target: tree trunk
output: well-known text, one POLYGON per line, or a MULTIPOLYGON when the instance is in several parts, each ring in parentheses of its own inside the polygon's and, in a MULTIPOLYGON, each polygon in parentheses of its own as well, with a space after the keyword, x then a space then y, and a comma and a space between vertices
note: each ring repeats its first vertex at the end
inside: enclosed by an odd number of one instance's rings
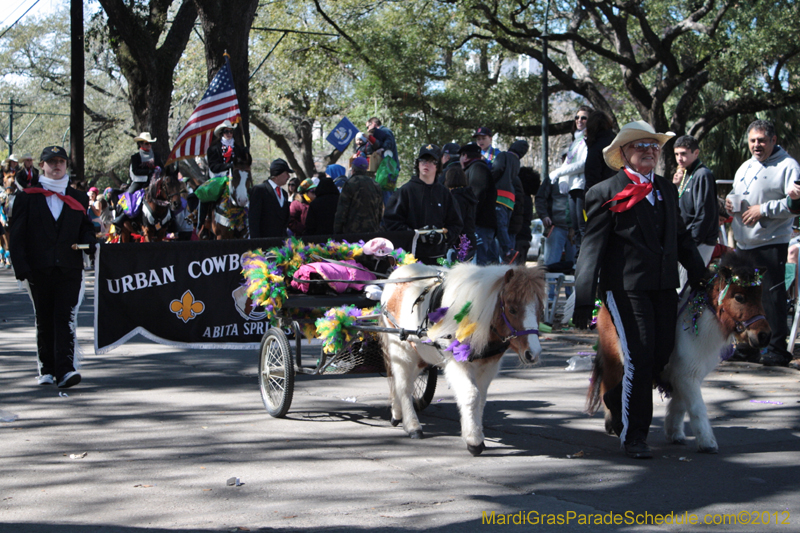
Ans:
POLYGON ((204 36, 206 60, 209 83, 224 64, 224 54, 226 50, 230 57, 230 63, 242 118, 242 127, 237 129, 236 136, 243 135, 244 144, 250 146, 249 125, 249 35, 258 5, 258 0, 229 0, 223 3, 216 0, 195 0, 204 36))
POLYGON ((174 0, 151 0, 146 19, 122 0, 99 0, 108 18, 112 38, 111 44, 122 72, 128 83, 129 103, 133 117, 136 134, 146 131, 157 139, 154 148, 165 160, 170 150, 168 123, 174 85, 173 72, 185 48, 198 14, 192 0, 183 0, 171 23, 167 27, 167 12, 174 0), (158 45, 164 30, 169 26, 169 30, 160 47, 158 45))

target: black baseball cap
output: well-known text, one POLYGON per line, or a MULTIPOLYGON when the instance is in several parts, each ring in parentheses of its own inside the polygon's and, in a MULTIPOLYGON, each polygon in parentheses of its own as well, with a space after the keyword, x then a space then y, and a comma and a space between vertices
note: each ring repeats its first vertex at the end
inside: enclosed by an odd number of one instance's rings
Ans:
POLYGON ((485 127, 479 127, 472 136, 473 138, 478 136, 483 135, 491 137, 492 136, 492 132, 489 128, 485 127))
POLYGON ((276 176, 282 174, 283 172, 294 173, 294 172, 286 161, 280 158, 279 158, 270 163, 270 176, 276 176))
POLYGON ((47 161, 53 158, 58 157, 65 159, 67 161, 69 161, 69 157, 66 152, 64 148, 59 146, 49 146, 44 148, 42 152, 40 157, 40 161, 47 161))
POLYGON ((467 154, 479 154, 481 151, 481 147, 474 142, 470 142, 462 146, 461 146, 458 152, 460 154, 464 153, 467 154))
POLYGON ((422 159, 424 157, 430 157, 438 161, 440 157, 440 151, 438 146, 433 144, 428 144, 421 147, 418 155, 418 159, 422 159))
POLYGON ((460 145, 456 143, 448 143, 443 146, 442 151, 443 154, 454 155, 458 153, 460 149, 460 145))

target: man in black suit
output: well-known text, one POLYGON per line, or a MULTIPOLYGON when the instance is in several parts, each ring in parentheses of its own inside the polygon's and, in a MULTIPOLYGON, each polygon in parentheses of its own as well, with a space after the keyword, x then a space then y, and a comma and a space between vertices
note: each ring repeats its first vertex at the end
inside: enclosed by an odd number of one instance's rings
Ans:
POLYGON ((294 172, 285 160, 279 158, 273 161, 270 166, 270 178, 263 183, 254 187, 250 193, 249 216, 250 238, 286 237, 289 214, 289 200, 286 193, 280 188, 289 180, 289 174, 294 172))
POLYGON ((73 244, 89 244, 93 254, 95 241, 94 226, 86 213, 89 208, 89 199, 85 193, 69 187, 69 176, 67 172, 67 153, 59 146, 49 146, 42 151, 40 166, 43 172, 39 177, 39 187, 30 187, 18 193, 14 206, 14 217, 11 224, 11 253, 16 279, 28 281, 36 317, 36 342, 39 359, 39 385, 58 384, 58 388, 67 388, 80 383, 81 377, 76 368, 75 353, 77 317, 83 285, 83 252, 71 249, 73 244))
POLYGON ((42 173, 39 177, 39 187, 30 187, 17 193, 11 227, 11 252, 15 275, 20 280, 27 280, 34 306, 36 320, 39 373, 39 385, 58 384, 58 388, 68 388, 82 381, 75 360, 77 313, 83 287, 83 257, 81 251, 72 249, 73 244, 89 244, 91 253, 96 240, 93 225, 87 214, 88 198, 86 194, 68 186, 67 161, 68 157, 63 147, 51 146, 44 149, 40 157, 42 173))
POLYGON ((686 268, 690 285, 697 287, 704 277, 705 265, 679 213, 677 191, 670 181, 653 173, 661 147, 673 134, 658 134, 647 122, 637 121, 624 126, 614 140, 603 152, 609 168, 622 169, 614 176, 595 185, 586 193, 587 224, 576 268, 576 306, 574 318, 576 325, 584 327, 592 312, 599 278, 600 297, 609 311, 619 336, 625 358, 625 372, 622 382, 604 395, 604 402, 612 413, 615 429, 619 435, 627 455, 636 458, 651 458, 652 454, 646 442, 652 417, 652 385, 666 365, 674 345, 677 311, 678 261, 686 268))
POLYGON ((15 182, 17 183, 18 189, 23 189, 30 186, 37 187, 39 186, 38 177, 39 179, 39 171, 33 164, 32 154, 26 153, 22 159, 22 167, 17 172, 15 176, 15 182))

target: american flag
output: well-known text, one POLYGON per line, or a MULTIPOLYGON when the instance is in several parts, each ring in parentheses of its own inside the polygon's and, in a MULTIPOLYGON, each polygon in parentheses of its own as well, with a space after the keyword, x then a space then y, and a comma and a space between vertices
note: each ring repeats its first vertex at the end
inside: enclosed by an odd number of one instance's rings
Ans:
POLYGON ((213 138, 213 132, 216 126, 227 118, 234 124, 240 122, 241 116, 228 58, 226 55, 224 66, 218 71, 200 102, 179 134, 166 163, 168 165, 175 161, 197 156, 204 156, 213 138))

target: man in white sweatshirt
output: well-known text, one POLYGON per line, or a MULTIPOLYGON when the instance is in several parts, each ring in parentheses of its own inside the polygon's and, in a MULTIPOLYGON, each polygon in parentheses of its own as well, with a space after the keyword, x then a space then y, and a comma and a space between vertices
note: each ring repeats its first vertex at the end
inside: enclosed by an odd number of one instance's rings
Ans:
POLYGON ((772 330, 772 336, 767 353, 761 355, 759 362, 769 366, 786 366, 792 357, 786 349, 789 330, 787 323, 787 297, 784 284, 784 277, 788 246, 792 233, 792 220, 800 211, 800 185, 800 165, 779 145, 773 124, 763 120, 756 120, 749 125, 747 132, 749 150, 753 157, 742 164, 735 174, 732 192, 726 200, 726 210, 733 215, 733 230, 738 252, 751 257, 757 266, 764 268, 763 277, 763 303, 766 317, 772 330))

